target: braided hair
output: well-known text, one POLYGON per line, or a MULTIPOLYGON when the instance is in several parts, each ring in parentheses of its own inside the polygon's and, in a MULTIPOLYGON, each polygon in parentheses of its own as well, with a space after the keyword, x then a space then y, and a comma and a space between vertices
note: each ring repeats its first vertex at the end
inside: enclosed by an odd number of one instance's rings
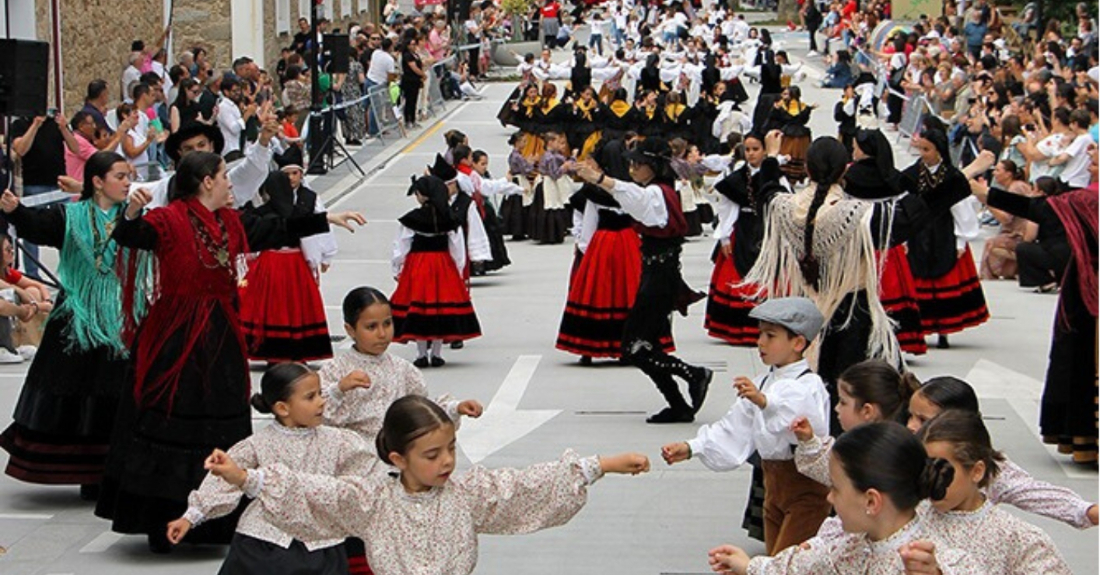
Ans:
POLYGON ((811 181, 817 186, 807 214, 803 239, 804 254, 798 263, 805 281, 817 289, 820 276, 820 263, 813 252, 813 236, 816 225, 816 216, 824 202, 830 188, 839 181, 846 168, 848 155, 845 147, 833 137, 820 137, 811 144, 807 151, 806 166, 811 181))

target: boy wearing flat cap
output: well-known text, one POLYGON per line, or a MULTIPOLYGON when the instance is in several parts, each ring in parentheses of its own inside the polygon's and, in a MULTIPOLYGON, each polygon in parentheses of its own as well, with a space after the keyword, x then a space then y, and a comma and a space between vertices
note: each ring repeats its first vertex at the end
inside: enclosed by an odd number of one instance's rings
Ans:
POLYGON ((829 395, 820 377, 813 373, 803 355, 824 324, 824 318, 811 300, 799 297, 769 299, 752 310, 749 316, 759 321, 758 349, 762 362, 770 367, 769 372, 752 380, 741 375, 733 381, 740 397, 721 420, 700 428, 694 440, 664 445, 661 454, 669 465, 697 456, 707 468, 717 471, 732 470, 745 463, 755 451, 759 453, 764 473, 764 531, 767 554, 772 555, 791 545, 800 544, 814 535, 830 511, 826 487, 800 474, 793 461, 793 448, 799 443, 789 427, 796 418, 804 416, 815 425, 827 426, 829 421, 829 395))

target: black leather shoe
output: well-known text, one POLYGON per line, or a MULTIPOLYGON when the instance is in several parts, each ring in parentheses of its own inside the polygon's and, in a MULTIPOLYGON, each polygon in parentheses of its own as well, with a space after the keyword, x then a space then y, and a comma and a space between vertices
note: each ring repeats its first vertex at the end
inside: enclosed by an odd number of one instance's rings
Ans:
POLYGON ((100 493, 100 488, 99 484, 84 484, 80 486, 80 498, 84 501, 97 501, 100 493))
POLYGON ((694 420, 694 415, 689 411, 684 411, 676 410, 670 407, 666 407, 659 412, 648 417, 645 422, 652 424, 679 423, 692 423, 694 420))
POLYGON ((450 344, 450 348, 454 350, 463 349, 464 347, 464 342, 460 340, 459 341, 455 341, 450 344))
POLYGON ((688 387, 689 389, 689 394, 692 404, 692 413, 697 413, 701 408, 708 392, 713 376, 713 370, 705 367, 701 367, 701 375, 697 380, 690 383, 688 387))
POLYGON ((950 344, 948 340, 948 336, 943 334, 939 334, 936 349, 950 349, 950 344))
POLYGON ((430 363, 432 367, 441 367, 445 365, 446 361, 442 357, 436 356, 432 356, 430 359, 430 363))
POLYGON ((585 366, 591 366, 593 362, 592 356, 582 355, 579 361, 580 365, 585 366))
POLYGON ((426 355, 422 357, 418 357, 413 363, 414 367, 423 368, 429 367, 430 363, 429 359, 426 355))
POLYGON ((153 534, 151 533, 147 535, 147 542, 150 551, 155 554, 169 554, 172 550, 172 545, 167 539, 165 533, 161 533, 153 534))

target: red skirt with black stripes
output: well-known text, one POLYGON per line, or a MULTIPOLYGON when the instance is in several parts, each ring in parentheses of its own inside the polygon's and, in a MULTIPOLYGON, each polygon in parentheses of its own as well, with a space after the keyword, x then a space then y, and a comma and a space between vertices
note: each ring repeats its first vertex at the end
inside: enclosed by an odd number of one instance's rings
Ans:
POLYGON ((933 279, 914 278, 917 301, 919 305, 923 330, 929 334, 949 334, 982 324, 989 319, 988 309, 971 250, 968 246, 950 271, 941 277, 933 279))
MULTIPOLYGON (((749 317, 749 313, 758 303, 751 297, 756 290, 755 286, 737 286, 742 280, 731 257, 718 248, 707 300, 704 326, 708 335, 736 346, 756 346, 759 333, 758 321, 749 317)), ((730 239, 732 250, 734 239, 732 235, 730 239)))
POLYGON ((927 353, 927 345, 925 341, 925 333, 921 320, 921 309, 917 300, 915 283, 904 247, 898 244, 887 251, 881 272, 879 291, 880 300, 888 316, 896 323, 894 331, 902 350, 914 355, 921 355, 927 353))
MULTIPOLYGON (((635 231, 629 227, 621 230, 597 229, 571 279, 569 293, 555 348, 575 354, 592 357, 621 358, 622 353, 622 335, 626 319, 634 303, 641 279, 640 239, 635 231)), ((660 341, 665 352, 670 353, 676 349, 670 332, 661 336, 660 341)))
POLYGON ((317 282, 300 250, 296 249, 263 251, 249 266, 249 271, 239 289, 240 301, 240 319, 251 359, 267 361, 307 361, 331 358, 333 354, 324 306, 317 282))
POLYGON ((394 323, 394 341, 401 343, 420 340, 430 340, 461 341, 481 336, 479 323, 470 298, 468 290, 448 251, 412 251, 406 259, 395 290, 390 299, 394 323))

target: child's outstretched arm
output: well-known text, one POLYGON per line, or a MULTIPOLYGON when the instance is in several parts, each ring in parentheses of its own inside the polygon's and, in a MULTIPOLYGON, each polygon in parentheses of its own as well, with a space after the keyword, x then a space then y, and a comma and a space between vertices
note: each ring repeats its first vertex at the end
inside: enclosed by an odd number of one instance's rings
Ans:
POLYGON ((662 457, 670 465, 696 456, 706 467, 714 471, 726 471, 734 469, 745 463, 755 450, 755 446, 752 436, 753 407, 745 401, 736 401, 722 419, 711 424, 700 427, 695 438, 687 441, 669 444, 662 447, 662 457))
POLYGON ((189 530, 207 520, 225 516, 236 509, 243 494, 241 487, 244 483, 242 476, 247 477, 244 469, 257 467, 258 463, 256 452, 251 442, 247 439, 231 447, 228 453, 216 450, 206 459, 205 466, 210 472, 197 490, 192 491, 188 498, 188 507, 183 516, 167 524, 167 538, 172 544, 177 544, 185 537, 189 530))
POLYGON ((522 469, 488 469, 478 466, 452 479, 457 488, 467 492, 476 533, 513 534, 528 533, 566 523, 583 508, 587 498, 587 488, 606 473, 638 474, 649 470, 649 461, 644 455, 632 453, 600 457, 594 456, 582 458, 568 450, 559 461, 536 464, 522 469))
POLYGON ((794 460, 798 471, 802 474, 826 486, 831 486, 828 463, 833 441, 832 437, 819 438, 815 435, 813 427, 806 417, 800 416, 791 423, 791 430, 799 442, 795 450, 794 460))

